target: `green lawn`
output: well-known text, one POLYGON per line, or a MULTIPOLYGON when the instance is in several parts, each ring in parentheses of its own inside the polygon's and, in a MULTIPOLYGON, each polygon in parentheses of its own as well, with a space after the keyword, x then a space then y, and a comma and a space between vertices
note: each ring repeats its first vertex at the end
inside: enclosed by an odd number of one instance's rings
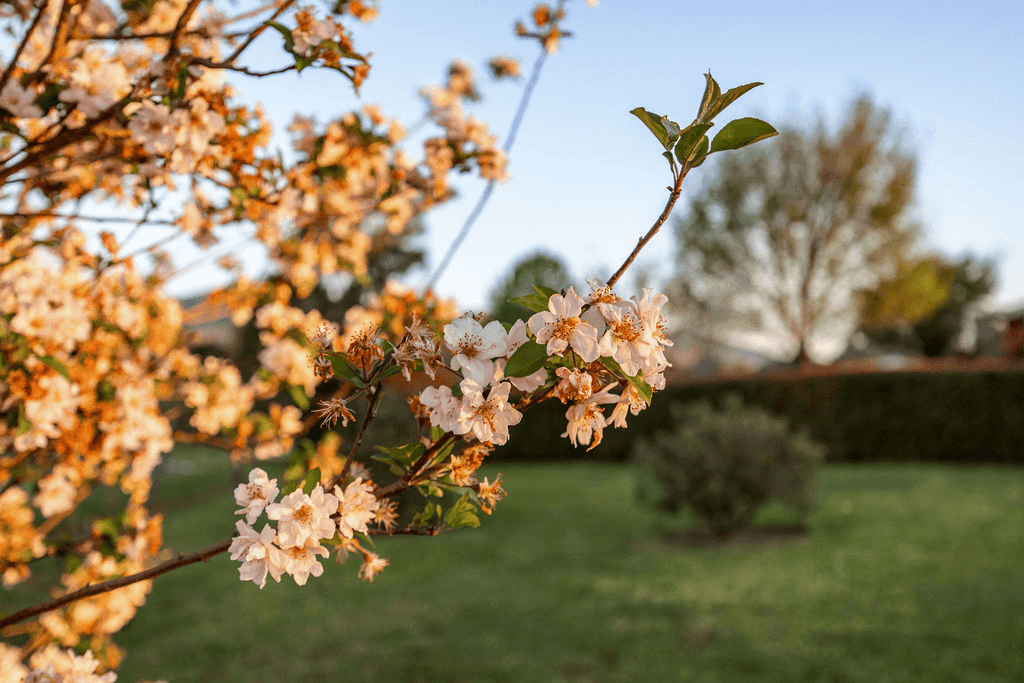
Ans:
MULTIPOLYGON (((325 575, 299 589, 287 578, 262 590, 237 578, 237 565, 224 556, 158 578, 148 604, 117 640, 129 650, 119 681, 161 677, 171 681, 657 681, 860 682, 1024 681, 1024 470, 911 465, 827 466, 822 475, 820 501, 807 537, 766 545, 687 547, 662 541, 649 514, 634 503, 632 469, 612 464, 503 465, 509 495, 482 527, 435 537, 382 539, 377 549, 393 563, 372 585, 356 579, 356 565, 325 564, 325 575)), ((158 495, 168 509, 166 535, 170 546, 187 552, 226 537, 234 530, 228 471, 218 461, 196 457, 165 477, 158 495)))

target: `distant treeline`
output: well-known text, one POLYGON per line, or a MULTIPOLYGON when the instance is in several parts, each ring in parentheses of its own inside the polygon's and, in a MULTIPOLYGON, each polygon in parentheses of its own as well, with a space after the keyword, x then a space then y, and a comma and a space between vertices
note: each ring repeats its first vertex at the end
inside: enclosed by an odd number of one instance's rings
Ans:
POLYGON ((708 400, 718 405, 727 394, 738 394, 747 404, 761 406, 788 418, 793 427, 804 430, 828 448, 828 462, 943 462, 1024 464, 1024 367, 1005 371, 898 373, 894 372, 787 378, 755 378, 669 387, 656 395, 652 407, 629 419, 630 430, 605 429, 603 443, 593 450, 575 449, 560 435, 565 429, 565 407, 556 401, 546 402, 527 412, 516 431, 530 433, 530 438, 517 438, 494 452, 493 459, 528 460, 592 459, 616 461, 628 459, 634 443, 648 432, 671 423, 670 403, 708 400))

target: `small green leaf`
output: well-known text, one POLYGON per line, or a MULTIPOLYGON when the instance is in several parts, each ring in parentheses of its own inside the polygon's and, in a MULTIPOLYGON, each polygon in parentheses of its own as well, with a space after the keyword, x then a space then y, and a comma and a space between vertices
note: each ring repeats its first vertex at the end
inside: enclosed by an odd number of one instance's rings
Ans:
POLYGON ((625 373, 620 366, 613 358, 603 357, 599 361, 607 368, 617 375, 626 378, 637 390, 640 395, 646 400, 649 405, 653 396, 653 390, 642 377, 642 372, 638 372, 635 376, 630 376, 625 373))
POLYGON ((686 164, 700 144, 702 139, 706 139, 706 132, 714 125, 711 123, 695 123, 683 130, 675 147, 675 156, 681 164, 686 164))
POLYGON ((365 385, 360 378, 356 370, 348 363, 346 358, 342 355, 331 355, 331 362, 336 376, 343 378, 353 383, 357 388, 361 388, 365 385))
POLYGON ((392 447, 379 446, 375 447, 384 455, 376 455, 371 457, 377 460, 404 467, 408 467, 413 463, 425 452, 426 448, 422 443, 406 444, 405 445, 392 447))
POLYGON ((296 405, 303 411, 307 411, 309 409, 310 405, 309 399, 304 389, 296 385, 289 385, 288 389, 292 399, 296 405))
POLYGON ((539 294, 543 295, 547 299, 554 295, 559 293, 558 291, 548 287, 541 285, 533 285, 534 290, 539 294))
POLYGON ((321 472, 320 468, 315 468, 308 472, 303 478, 301 487, 304 493, 310 494, 320 482, 321 476, 321 472))
POLYGON ((543 311, 548 309, 548 301, 549 297, 539 293, 535 293, 527 295, 513 298, 508 301, 511 303, 517 304, 535 312, 543 311))
POLYGON ((718 115, 727 107, 748 91, 763 84, 762 82, 755 82, 732 88, 715 100, 706 116, 709 121, 718 115))
POLYGON ((653 396, 653 390, 642 377, 642 373, 639 373, 635 376, 626 376, 629 381, 649 405, 651 403, 653 396))
POLYGON ((70 382, 72 379, 66 366, 60 361, 52 355, 46 355, 44 356, 37 356, 41 362, 59 373, 70 382))
POLYGON ((468 493, 462 496, 449 510, 444 518, 445 526, 451 529, 455 529, 467 527, 480 527, 480 521, 476 513, 476 509, 471 501, 468 493))
POLYGON ((720 96, 720 88, 709 72, 705 74, 706 82, 706 86, 699 109, 697 117, 697 121, 703 122, 709 119, 707 115, 714 103, 720 96))
POLYGON ((542 368, 547 358, 546 346, 539 344, 532 340, 528 340, 514 352, 509 359, 504 371, 505 377, 525 377, 542 368))
POLYGON ((702 139, 693 153, 691 153, 691 161, 689 166, 691 169, 698 167, 706 160, 710 144, 708 136, 706 134, 702 139))
POLYGON ((281 24, 277 22, 271 21, 266 21, 265 24, 275 29, 284 37, 286 41, 292 41, 293 39, 292 33, 290 29, 281 24))
POLYGON ((435 506, 429 499, 423 510, 414 517, 412 523, 417 526, 426 524, 432 517, 435 511, 435 506))
POLYGON ((732 121, 725 125, 712 141, 710 149, 712 153, 729 150, 738 149, 764 139, 777 135, 778 131, 768 123, 755 118, 746 117, 732 121))
POLYGON ((654 114, 641 107, 637 107, 629 112, 638 117, 649 129, 655 136, 666 150, 670 148, 669 137, 669 132, 662 121, 666 117, 661 117, 654 114))

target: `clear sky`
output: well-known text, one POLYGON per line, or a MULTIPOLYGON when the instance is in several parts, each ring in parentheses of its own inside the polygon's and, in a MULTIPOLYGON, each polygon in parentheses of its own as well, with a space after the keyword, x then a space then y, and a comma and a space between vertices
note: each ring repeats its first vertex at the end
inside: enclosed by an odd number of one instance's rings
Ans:
MULTIPOLYGON (((1024 307, 1024 113, 1024 2, 843 2, 839 3, 776 1, 696 3, 676 0, 603 0, 595 11, 574 0, 567 27, 575 33, 547 63, 509 162, 511 179, 499 188, 438 286, 439 293, 456 297, 464 308, 481 310, 497 278, 524 254, 541 248, 562 256, 578 279, 612 272, 662 209, 670 177, 655 140, 628 111, 639 105, 687 124, 695 112, 708 69, 724 88, 752 81, 765 82, 728 110, 734 116, 755 115, 774 123, 821 114, 835 122, 849 98, 865 90, 896 114, 920 160, 916 215, 925 228, 924 244, 954 257, 967 251, 999 258, 999 284, 994 307, 1024 307)), ((530 0, 383 0, 379 19, 356 30, 357 46, 373 51, 371 76, 363 88, 361 102, 379 104, 385 113, 411 125, 424 111, 416 89, 440 81, 451 58, 463 57, 480 74, 484 99, 473 112, 504 139, 522 84, 492 83, 484 75, 484 64, 495 53, 519 57, 527 73, 536 55, 536 44, 514 38, 511 25, 533 8, 530 0)), ((305 74, 238 84, 247 94, 263 100, 273 121, 283 129, 293 113, 317 114, 321 120, 361 105, 337 73, 305 74)), ((426 245, 433 266, 440 259, 483 187, 460 177, 461 198, 429 216, 426 245)), ((670 275, 674 245, 669 226, 649 246, 641 262, 661 277, 670 275)), ((699 190, 706 165, 687 180, 690 193, 699 190)), ((196 291, 198 273, 173 288, 196 291)), ((406 280, 422 286, 429 273, 423 269, 406 280)))

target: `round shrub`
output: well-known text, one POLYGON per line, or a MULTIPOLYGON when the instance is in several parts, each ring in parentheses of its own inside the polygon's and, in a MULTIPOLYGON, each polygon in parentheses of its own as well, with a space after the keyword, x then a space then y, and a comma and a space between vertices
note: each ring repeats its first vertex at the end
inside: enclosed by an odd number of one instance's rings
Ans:
POLYGON ((634 445, 633 457, 646 471, 640 490, 640 497, 671 514, 687 506, 707 522, 715 535, 725 538, 749 526, 757 509, 770 499, 777 500, 804 518, 812 509, 814 480, 817 467, 824 457, 826 449, 803 434, 791 431, 786 420, 759 408, 745 407, 738 396, 727 396, 720 410, 705 402, 671 406, 672 429, 656 432, 634 445))

